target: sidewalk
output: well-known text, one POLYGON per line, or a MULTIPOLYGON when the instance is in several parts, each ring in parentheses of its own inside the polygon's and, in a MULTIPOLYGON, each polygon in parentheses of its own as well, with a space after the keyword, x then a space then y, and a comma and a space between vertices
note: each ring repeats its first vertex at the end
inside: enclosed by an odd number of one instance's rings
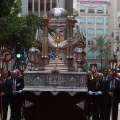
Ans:
POLYGON ((120 120, 120 105, 119 103, 118 114, 118 120, 120 120))
MULTIPOLYGON (((7 120, 11 119, 10 118, 10 106, 8 109, 8 113, 7 120)), ((22 119, 20 120, 24 120, 26 119, 22 119)))
MULTIPOLYGON (((120 105, 119 103, 118 114, 118 120, 120 120, 120 105)), ((90 119, 92 120, 92 118, 90 119)), ((109 119, 111 120, 111 118, 109 119)))
POLYGON ((11 119, 10 118, 10 106, 8 109, 8 113, 7 120, 11 119))

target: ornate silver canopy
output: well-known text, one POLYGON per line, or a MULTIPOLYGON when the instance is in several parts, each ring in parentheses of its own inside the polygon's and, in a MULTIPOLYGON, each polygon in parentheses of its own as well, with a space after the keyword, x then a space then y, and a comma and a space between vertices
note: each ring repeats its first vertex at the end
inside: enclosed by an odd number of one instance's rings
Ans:
POLYGON ((49 13, 49 18, 52 19, 66 19, 68 15, 68 13, 64 8, 60 8, 59 5, 57 7, 52 9, 49 13))

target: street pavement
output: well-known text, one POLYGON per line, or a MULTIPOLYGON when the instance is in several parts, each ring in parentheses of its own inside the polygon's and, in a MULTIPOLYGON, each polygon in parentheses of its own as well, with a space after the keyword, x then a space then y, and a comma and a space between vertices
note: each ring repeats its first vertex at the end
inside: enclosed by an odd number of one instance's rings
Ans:
MULTIPOLYGON (((118 116, 118 120, 120 120, 120 103, 119 105, 118 116)), ((10 107, 8 110, 8 116, 7 120, 11 119, 10 118, 10 107)), ((21 119, 24 120, 26 119, 21 119)), ((92 120, 92 119, 91 118, 91 120, 92 120)))
MULTIPOLYGON (((7 120, 10 120, 10 106, 8 109, 8 113, 7 120)), ((26 119, 22 119, 20 120, 24 120, 26 119)))
POLYGON ((120 120, 120 105, 119 103, 118 115, 118 120, 120 120))

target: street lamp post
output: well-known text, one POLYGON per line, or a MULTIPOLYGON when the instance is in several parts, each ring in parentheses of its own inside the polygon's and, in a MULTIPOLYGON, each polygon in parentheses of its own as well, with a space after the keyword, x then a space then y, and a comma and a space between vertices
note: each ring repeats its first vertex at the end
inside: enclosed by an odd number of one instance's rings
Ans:
POLYGON ((90 64, 91 71, 94 75, 95 72, 97 72, 97 65, 94 61, 94 63, 90 64))
POLYGON ((77 63, 77 71, 85 71, 83 69, 83 65, 85 62, 85 54, 86 56, 85 52, 81 46, 83 45, 81 44, 79 44, 79 45, 75 52, 75 59, 77 63))
POLYGON ((31 63, 31 68, 29 69, 34 70, 38 70, 39 68, 39 64, 41 63, 39 63, 41 59, 41 52, 36 48, 32 46, 29 50, 28 53, 28 58, 31 63))
MULTIPOLYGON (((2 91, 2 81, 1 77, 3 77, 1 75, 3 70, 5 66, 5 60, 1 55, 0 58, 0 94, 2 91)), ((2 97, 0 95, 0 113, 1 117, 0 115, 1 119, 2 120, 2 97)))
POLYGON ((110 59, 109 61, 111 70, 113 71, 117 71, 117 60, 115 56, 114 55, 114 59, 110 59))

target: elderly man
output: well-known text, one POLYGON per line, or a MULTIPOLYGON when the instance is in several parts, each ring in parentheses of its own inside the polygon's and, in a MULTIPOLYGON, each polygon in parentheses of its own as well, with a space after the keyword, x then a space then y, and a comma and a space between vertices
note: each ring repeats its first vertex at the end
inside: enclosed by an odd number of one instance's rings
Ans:
POLYGON ((21 120, 21 114, 22 100, 22 90, 24 86, 24 81, 22 77, 18 77, 18 75, 17 71, 12 71, 11 74, 11 78, 13 85, 12 84, 13 90, 11 100, 10 106, 11 108, 11 120, 21 120))
POLYGON ((106 81, 104 86, 104 90, 105 96, 104 94, 104 99, 105 113, 104 111, 105 115, 105 120, 110 120, 110 112, 112 112, 112 117, 113 120, 117 120, 118 114, 118 109, 119 97, 118 99, 120 92, 120 82, 117 78, 116 80, 116 73, 114 72, 110 72, 109 75, 109 80, 106 81), (112 111, 111 110, 112 107, 112 111))
POLYGON ((92 95, 92 101, 93 105, 92 108, 93 106, 92 120, 103 120, 103 93, 102 95, 103 89, 103 80, 102 82, 99 78, 99 74, 97 73, 95 73, 93 77, 93 79, 90 83, 88 90, 89 95, 92 95))
MULTIPOLYGON (((88 115, 88 120, 89 120, 92 114, 92 107, 91 100, 91 96, 87 95, 85 101, 85 109, 86 107, 85 112, 87 117, 88 115)), ((91 80, 92 82, 93 75, 91 71, 88 71, 86 75, 87 81, 87 86, 88 88, 91 80)))

